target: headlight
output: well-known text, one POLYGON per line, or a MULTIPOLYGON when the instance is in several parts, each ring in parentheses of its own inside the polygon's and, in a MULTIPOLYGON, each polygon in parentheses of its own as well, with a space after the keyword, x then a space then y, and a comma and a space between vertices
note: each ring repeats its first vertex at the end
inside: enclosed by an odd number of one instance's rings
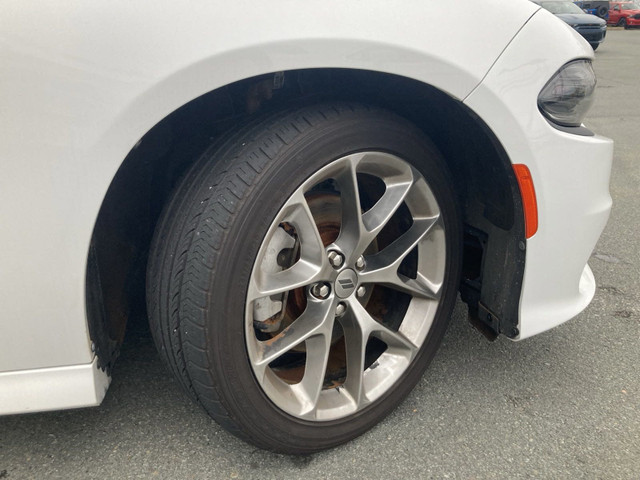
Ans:
POLYGON ((544 87, 538 97, 538 105, 542 113, 553 122, 563 126, 580 126, 593 101, 596 83, 596 77, 590 60, 577 60, 567 64, 560 69, 544 87))

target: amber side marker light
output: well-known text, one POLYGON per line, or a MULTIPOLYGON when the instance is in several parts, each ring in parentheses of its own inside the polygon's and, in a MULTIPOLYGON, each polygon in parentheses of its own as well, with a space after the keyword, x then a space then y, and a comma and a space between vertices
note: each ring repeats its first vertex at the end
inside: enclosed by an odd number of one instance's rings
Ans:
POLYGON ((525 223, 525 234, 527 239, 532 237, 537 232, 538 226, 538 216, 536 196, 532 178, 530 171, 526 165, 522 164, 514 164, 513 168, 515 172, 519 186, 524 209, 525 223))

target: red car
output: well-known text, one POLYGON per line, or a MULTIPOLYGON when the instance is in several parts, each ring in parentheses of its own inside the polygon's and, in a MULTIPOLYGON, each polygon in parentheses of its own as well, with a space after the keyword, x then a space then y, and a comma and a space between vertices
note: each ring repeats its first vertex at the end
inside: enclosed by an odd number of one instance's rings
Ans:
POLYGON ((610 2, 609 17, 607 24, 626 27, 625 29, 636 26, 640 26, 640 5, 634 2, 629 1, 625 2, 610 2))

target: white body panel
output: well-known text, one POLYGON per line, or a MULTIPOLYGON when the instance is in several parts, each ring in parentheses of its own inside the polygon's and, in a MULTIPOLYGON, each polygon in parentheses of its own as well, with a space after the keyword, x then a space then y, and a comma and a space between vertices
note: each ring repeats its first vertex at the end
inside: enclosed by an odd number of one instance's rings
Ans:
POLYGON ((467 103, 491 126, 514 163, 526 163, 532 171, 540 203, 540 230, 528 243, 528 258, 570 259, 566 270, 558 270, 558 289, 541 284, 549 270, 527 261, 521 311, 521 338, 569 319, 587 304, 595 286, 584 265, 608 214, 608 160, 612 146, 606 139, 577 137, 554 130, 541 118, 534 101, 541 87, 560 65, 588 50, 570 34, 557 26, 555 17, 534 15, 538 7, 525 0, 460 0, 455 7, 466 13, 456 18, 456 27, 445 21, 451 7, 445 2, 328 2, 324 1, 228 2, 194 1, 182 6, 176 2, 147 0, 111 3, 84 1, 31 5, 16 1, 4 2, 0 26, 0 192, 0 373, 0 413, 65 407, 64 398, 39 394, 54 379, 69 387, 67 407, 100 403, 106 376, 95 373, 85 317, 85 277, 87 253, 96 217, 109 185, 122 161, 140 138, 168 114, 196 97, 229 83, 260 74, 291 69, 325 67, 366 69, 398 74, 432 85, 467 103), (566 180, 577 167, 594 169, 582 185, 572 187, 566 180), (522 51, 537 55, 538 71, 530 71, 522 51), (585 248, 574 249, 570 241, 579 233, 585 235, 585 248), (7 388, 27 388, 26 397, 6 395, 7 388), (568 243, 554 248, 560 225, 568 243), (594 217, 594 226, 586 226, 586 216, 594 217), (533 20, 517 35, 533 14, 533 20))
POLYGON ((67 409, 99 404, 104 397, 110 383, 110 379, 105 372, 98 368, 96 359, 92 363, 74 366, 26 370, 14 372, 0 372, 0 405, 2 414, 25 413, 52 410, 67 409))

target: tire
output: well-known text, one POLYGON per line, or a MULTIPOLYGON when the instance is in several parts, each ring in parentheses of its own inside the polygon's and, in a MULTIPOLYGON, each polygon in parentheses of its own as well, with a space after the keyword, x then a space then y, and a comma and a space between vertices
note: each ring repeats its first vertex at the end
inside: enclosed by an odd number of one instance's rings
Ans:
POLYGON ((594 51, 596 51, 600 44, 596 43, 590 43, 591 46, 594 51))
POLYGON ((162 358, 190 396, 229 432, 264 449, 302 455, 341 444, 367 431, 398 405, 417 383, 442 340, 456 298, 461 260, 461 218, 446 162, 427 138, 408 121, 380 109, 340 103, 284 111, 248 126, 206 152, 181 181, 164 210, 154 235, 147 274, 147 298, 152 335, 162 358))
POLYGON ((624 29, 628 29, 627 21, 626 18, 622 17, 618 22, 618 26, 624 27, 624 29))
POLYGON ((608 12, 608 8, 605 6, 599 6, 597 10, 597 16, 602 17, 600 18, 605 18, 608 12))

